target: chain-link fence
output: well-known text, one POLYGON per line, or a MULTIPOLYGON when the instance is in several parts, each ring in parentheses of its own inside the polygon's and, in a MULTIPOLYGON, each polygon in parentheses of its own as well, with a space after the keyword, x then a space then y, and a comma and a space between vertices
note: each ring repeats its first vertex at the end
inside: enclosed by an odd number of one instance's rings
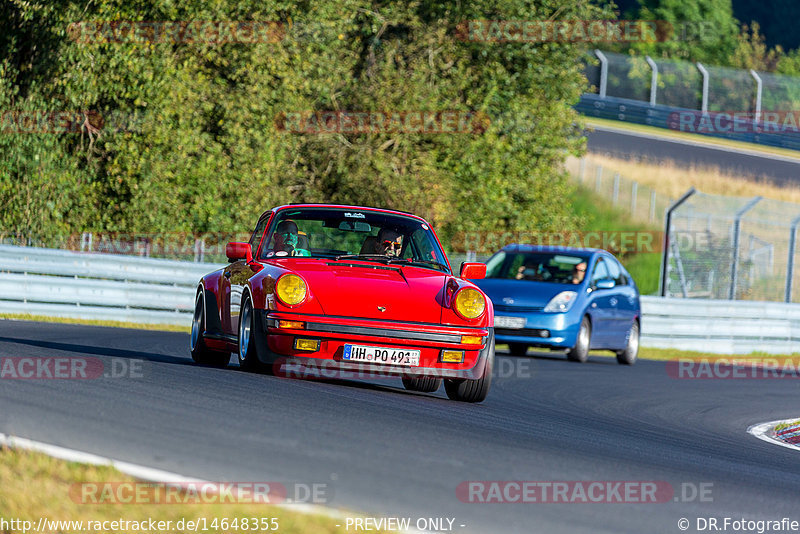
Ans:
POLYGON ((586 64, 585 73, 590 85, 602 97, 621 98, 692 110, 732 113, 760 113, 769 111, 785 113, 800 109, 800 77, 772 74, 755 71, 712 66, 682 61, 653 60, 647 56, 634 56, 597 50, 586 64))
POLYGON ((666 272, 662 274, 664 296, 771 301, 800 302, 800 291, 796 290, 800 280, 795 268, 797 248, 795 244, 800 216, 800 205, 758 197, 748 198, 732 197, 694 192, 669 214, 669 245, 667 251, 666 272))
POLYGON ((663 220, 665 212, 671 201, 667 196, 648 186, 631 179, 591 161, 585 158, 568 158, 566 165, 567 169, 583 186, 608 199, 612 205, 636 221, 649 223, 660 224, 663 220))

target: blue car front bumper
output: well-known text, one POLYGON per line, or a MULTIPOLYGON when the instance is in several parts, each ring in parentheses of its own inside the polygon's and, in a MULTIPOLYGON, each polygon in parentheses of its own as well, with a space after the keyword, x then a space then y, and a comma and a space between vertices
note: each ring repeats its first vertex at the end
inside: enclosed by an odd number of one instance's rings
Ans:
POLYGON ((495 322, 495 335, 496 343, 521 343, 533 346, 546 347, 561 349, 571 348, 575 345, 580 324, 581 315, 572 311, 565 313, 538 313, 532 314, 516 313, 508 311, 499 312, 496 317, 504 317, 525 318, 525 328, 508 328, 501 326, 503 320, 495 322))

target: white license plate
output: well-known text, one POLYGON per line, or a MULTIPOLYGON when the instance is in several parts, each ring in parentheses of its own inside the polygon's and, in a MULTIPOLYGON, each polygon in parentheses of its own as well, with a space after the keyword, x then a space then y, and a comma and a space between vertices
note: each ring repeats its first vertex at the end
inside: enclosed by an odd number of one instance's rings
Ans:
POLYGON ((415 350, 368 346, 344 344, 343 359, 346 361, 353 361, 393 365, 408 366, 419 366, 420 354, 420 350, 415 350))
POLYGON ((495 316, 494 325, 497 329, 498 328, 521 329, 525 327, 526 323, 526 319, 522 317, 495 316))

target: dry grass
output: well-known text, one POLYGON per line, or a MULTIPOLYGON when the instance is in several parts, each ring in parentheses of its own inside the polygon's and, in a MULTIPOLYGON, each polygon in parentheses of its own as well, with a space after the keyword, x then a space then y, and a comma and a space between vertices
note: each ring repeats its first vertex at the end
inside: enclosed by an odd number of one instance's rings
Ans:
MULTIPOLYGON (((7 521, 14 518, 32 521, 35 529, 40 516, 55 520, 103 521, 110 520, 140 521, 149 519, 173 521, 169 532, 187 532, 174 527, 179 519, 194 520, 205 518, 210 532, 222 532, 222 529, 210 529, 212 518, 266 518, 277 518, 280 533, 335 533, 346 532, 343 520, 301 513, 265 504, 119 504, 82 504, 79 493, 71 489, 75 483, 130 482, 136 480, 110 467, 87 465, 59 460, 40 453, 14 449, 0 448, 0 517, 7 521), (336 523, 343 524, 339 529, 336 523)), ((146 528, 142 530, 108 530, 115 532, 151 532, 146 528)), ((229 528, 224 531, 231 534, 250 530, 229 528)), ((22 531, 17 528, 3 529, 6 534, 22 531)))
MULTIPOLYGON (((637 181, 641 185, 645 185, 670 198, 677 198, 693 186, 703 193, 745 197, 760 196, 782 201, 800 203, 800 187, 781 187, 768 182, 762 178, 756 177, 738 176, 724 173, 719 168, 701 167, 684 168, 671 161, 658 162, 625 160, 597 154, 587 154, 587 170, 599 165, 612 172, 619 172, 621 176, 637 181)), ((571 157, 567 164, 568 171, 577 176, 580 161, 571 157)))

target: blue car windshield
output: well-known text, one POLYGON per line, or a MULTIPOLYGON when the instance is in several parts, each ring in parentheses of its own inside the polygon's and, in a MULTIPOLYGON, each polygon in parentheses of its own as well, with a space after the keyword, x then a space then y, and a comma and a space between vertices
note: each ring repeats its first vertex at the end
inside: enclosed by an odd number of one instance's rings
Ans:
POLYGON ((489 259, 487 263, 487 278, 493 278, 532 281, 568 284, 578 284, 584 280, 589 259, 588 255, 542 252, 514 252, 500 251, 489 259))

